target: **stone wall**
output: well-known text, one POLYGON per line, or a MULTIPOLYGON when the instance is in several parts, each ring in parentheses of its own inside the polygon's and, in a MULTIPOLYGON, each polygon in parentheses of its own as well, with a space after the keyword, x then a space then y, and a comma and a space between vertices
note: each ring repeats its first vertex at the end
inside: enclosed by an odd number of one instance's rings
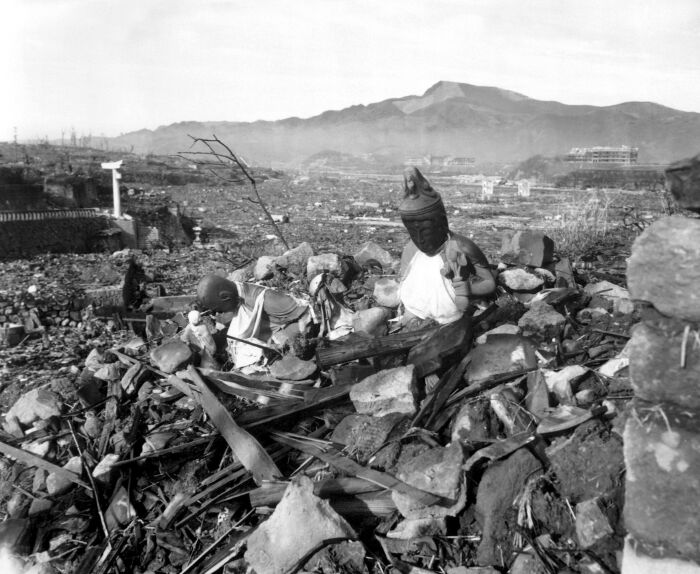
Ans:
MULTIPOLYGON (((624 552, 622 574, 700 573, 700 219, 672 216, 656 222, 636 240, 628 264, 628 285, 632 297, 650 304, 643 321, 634 328, 630 345, 630 376, 636 394, 624 432, 624 444, 626 471, 625 523, 628 534, 624 552)), ((689 208, 700 211, 700 178, 671 180, 672 192, 689 208)), ((700 175, 700 162, 696 163, 700 175)))
POLYGON ((6 259, 32 256, 40 253, 87 252, 91 250, 99 233, 111 227, 109 220, 90 209, 77 209, 62 211, 11 212, 0 212, 0 258, 6 259))

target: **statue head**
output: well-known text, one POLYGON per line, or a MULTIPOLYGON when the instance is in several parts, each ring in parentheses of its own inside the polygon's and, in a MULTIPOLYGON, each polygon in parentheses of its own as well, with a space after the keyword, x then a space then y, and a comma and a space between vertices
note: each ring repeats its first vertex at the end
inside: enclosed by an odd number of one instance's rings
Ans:
POLYGON ((202 278, 197 286, 197 300, 202 307, 217 312, 232 312, 237 310, 239 305, 240 300, 237 288, 235 283, 217 275, 211 274, 202 278))
POLYGON ((429 182, 416 167, 410 167, 404 171, 404 198, 398 208, 403 222, 414 244, 423 252, 431 256, 437 253, 448 238, 449 229, 446 211, 440 195, 433 189, 429 182))

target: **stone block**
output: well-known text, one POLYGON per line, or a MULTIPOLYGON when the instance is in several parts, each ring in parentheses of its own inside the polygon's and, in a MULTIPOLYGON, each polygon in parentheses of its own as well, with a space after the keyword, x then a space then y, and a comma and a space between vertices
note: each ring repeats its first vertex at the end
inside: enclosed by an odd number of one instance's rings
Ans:
POLYGON ((38 420, 45 420, 53 416, 60 416, 62 407, 62 402, 56 394, 46 389, 38 388, 27 392, 18 399, 9 410, 6 415, 6 421, 15 418, 23 425, 29 425, 38 420))
POLYGON ((376 281, 374 288, 373 295, 377 304, 381 306, 388 307, 394 309, 398 307, 400 303, 399 290, 399 284, 395 279, 389 278, 381 278, 376 281))
POLYGON ((275 264, 276 258, 272 256, 264 255, 259 257, 255 265, 253 272, 254 279, 258 281, 266 280, 272 278, 274 274, 275 264))
POLYGON ((668 187, 678 203, 682 207, 696 212, 700 212, 700 153, 694 157, 678 161, 669 166, 665 173, 668 187))
POLYGON ((631 256, 628 260, 627 281, 632 298, 650 302, 657 310, 666 315, 689 321, 700 321, 700 291, 697 287, 700 283, 700 220, 677 216, 671 216, 657 221, 642 233, 634 242, 631 256))
POLYGON ((383 370, 366 378, 353 386, 350 392, 350 398, 358 413, 376 416, 382 416, 392 413, 401 413, 412 415, 416 413, 417 409, 416 397, 417 393, 417 383, 413 364, 407 366, 383 370))
POLYGON ((613 529, 610 523, 608 516, 602 511, 599 499, 595 498, 578 503, 575 510, 576 520, 576 532, 578 541, 581 548, 587 549, 595 545, 596 543, 613 534, 613 529))
POLYGON ((566 320, 565 317, 548 304, 543 302, 532 303, 531 308, 518 320, 518 324, 525 336, 532 336, 542 341, 546 341, 552 338, 559 337, 561 334, 566 320))
POLYGON ((275 263, 280 267, 286 269, 295 266, 301 267, 303 269, 307 264, 309 258, 315 255, 312 246, 307 242, 303 242, 297 246, 287 251, 280 256, 276 258, 275 263))
POLYGON ((700 562, 700 444, 696 413, 668 404, 660 405, 655 408, 643 408, 647 403, 632 404, 636 416, 628 417, 624 432, 624 451, 627 474, 624 514, 627 531, 638 541, 663 551, 666 556, 676 556, 700 562))
POLYGON ((465 374, 465 378, 470 384, 487 379, 493 376, 502 375, 522 370, 533 369, 537 367, 536 347, 531 340, 520 335, 498 334, 488 337, 486 343, 476 346, 472 351, 472 360, 465 374))
POLYGON ((513 291, 520 292, 532 292, 538 290, 543 286, 545 281, 540 277, 521 268, 517 267, 515 268, 507 269, 501 272, 498 277, 498 282, 513 291))
POLYGON ((640 323, 633 328, 632 337, 629 343, 629 362, 630 380, 638 397, 654 402, 667 401, 678 405, 700 410, 700 389, 697 384, 700 379, 700 349, 695 340, 696 331, 691 330, 685 350, 685 365, 681 367, 684 325, 679 321, 661 321, 640 323))
POLYGON ((161 370, 167 373, 173 373, 186 364, 192 359, 193 355, 189 346, 181 341, 177 340, 168 342, 154 349, 150 353, 150 358, 152 363, 161 370))
POLYGON ((526 231, 505 231, 502 237, 501 254, 502 260, 508 263, 540 267, 553 261, 554 245, 552 239, 540 232, 526 231))
POLYGON ((355 538, 356 534, 348 523, 333 510, 328 502, 314 495, 312 481, 307 477, 301 476, 290 483, 282 499, 270 517, 249 536, 247 543, 247 550, 244 557, 249 566, 257 573, 274 574, 283 574, 292 570, 301 560, 328 540, 355 538), (303 527, 303 537, 299 532, 303 527))
POLYGON ((673 557, 653 557, 647 554, 643 551, 632 537, 627 536, 625 540, 621 570, 621 574, 700 574, 700 564, 693 561, 680 559, 673 557))
POLYGON ((354 255, 355 260, 362 266, 370 265, 374 262, 379 263, 384 271, 389 271, 394 263, 394 259, 389 252, 375 243, 370 241, 362 245, 358 251, 354 255))
POLYGON ((335 273, 341 273, 342 268, 340 259, 338 255, 334 253, 323 253, 325 254, 314 255, 308 259, 306 271, 308 279, 314 277, 320 273, 326 272, 335 273))

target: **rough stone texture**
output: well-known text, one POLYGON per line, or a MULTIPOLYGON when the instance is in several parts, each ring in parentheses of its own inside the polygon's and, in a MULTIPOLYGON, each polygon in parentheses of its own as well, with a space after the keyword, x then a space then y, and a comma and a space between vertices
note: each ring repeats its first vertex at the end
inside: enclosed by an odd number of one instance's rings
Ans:
POLYGON ((260 281, 272 278, 274 274, 275 264, 276 258, 272 256, 264 255, 259 257, 255 264, 253 271, 254 280, 260 281))
POLYGON ((341 262, 339 256, 334 253, 325 253, 323 254, 315 255, 309 258, 307 264, 306 273, 308 278, 311 278, 322 272, 339 273, 341 272, 341 262))
POLYGON ((566 319, 549 304, 542 302, 532 303, 531 308, 522 316, 518 322, 518 326, 522 329, 524 335, 537 337, 543 340, 547 340, 551 338, 560 336, 566 319))
POLYGON ((643 550, 637 548, 634 540, 628 536, 625 541, 625 545, 623 555, 621 574, 700 574, 700 564, 694 561, 680 560, 676 558, 654 558, 644 553, 643 550))
POLYGON ((650 302, 663 314, 690 321, 700 321, 700 278, 700 221, 679 216, 672 216, 657 221, 641 234, 634 242, 631 256, 628 260, 627 281, 632 298, 650 302))
POLYGON ((161 370, 167 373, 173 373, 186 364, 192 359, 193 355, 191 350, 188 345, 181 341, 177 340, 168 342, 152 350, 150 354, 151 362, 161 370))
POLYGON ((370 415, 354 414, 348 415, 340 421, 332 433, 331 440, 346 446, 349 452, 362 464, 370 463, 369 458, 379 450, 386 441, 392 431, 405 416, 399 413, 394 413, 379 417, 374 417, 370 415))
POLYGON ((584 287, 584 292, 589 295, 593 296, 598 295, 612 304, 613 313, 626 314, 631 314, 634 310, 634 305, 630 297, 629 291, 624 288, 607 281, 601 281, 589 284, 584 287))
POLYGON ((416 378, 413 365, 387 369, 370 376, 353 386, 350 392, 350 397, 358 413, 380 416, 396 412, 411 415, 416 414, 416 378))
POLYGON ((270 366, 270 374, 274 377, 279 379, 288 380, 299 381, 311 378, 315 374, 317 367, 315 361, 305 361, 293 355, 287 355, 270 366))
POLYGON ((508 263, 514 263, 536 267, 540 267, 553 261, 554 242, 548 237, 542 233, 529 231, 505 231, 502 238, 501 252, 502 260, 508 263))
POLYGON ((544 284, 544 280, 536 275, 521 268, 513 268, 505 270, 499 274, 498 280, 500 284, 504 285, 513 291, 524 292, 531 292, 540 289, 544 284))
POLYGON ((499 546, 503 551, 503 555, 508 555, 515 523, 515 511, 509 512, 517 496, 530 477, 541 470, 541 465, 537 458, 527 450, 521 449, 505 459, 495 463, 486 470, 478 486, 476 504, 476 516, 482 530, 482 538, 477 551, 477 562, 482 565, 493 565, 500 564, 499 546), (507 518, 512 513, 511 520, 507 518))
POLYGON ((695 340, 696 331, 691 330, 686 347, 685 367, 680 367, 681 359, 684 324, 671 320, 652 323, 640 323, 633 328, 632 337, 629 343, 629 361, 630 377, 636 396, 654 402, 666 401, 694 409, 700 409, 700 389, 697 384, 700 379, 700 349, 695 340))
POLYGON ((665 172, 668 186, 671 192, 681 207, 700 213, 700 153, 694 157, 681 160, 669 166, 665 172))
POLYGON ((16 417, 21 424, 28 425, 37 420, 45 420, 53 416, 60 416, 62 403, 59 397, 54 393, 45 389, 34 389, 24 394, 15 402, 6 415, 7 421, 11 418, 16 417))
MULTIPOLYGON (((75 484, 72 481, 61 474, 51 472, 47 477, 46 482, 46 488, 49 495, 53 496, 61 494, 65 492, 75 484)), ((76 456, 71 458, 68 462, 63 465, 63 468, 76 474, 76 475, 80 475, 82 471, 82 463, 80 457, 76 456)))
POLYGON ((394 262, 394 259, 389 252, 373 242, 367 242, 361 246, 361 248, 354 255, 355 260, 362 266, 376 262, 380 264, 384 271, 391 269, 394 262))
POLYGON ((382 307, 375 307, 362 310, 356 312, 353 318, 353 330, 356 332, 364 332, 374 336, 380 336, 385 335, 388 329, 387 322, 390 316, 388 311, 382 307))
POLYGON ((305 556, 329 539, 355 538, 355 533, 348 523, 333 510, 328 502, 313 494, 313 482, 307 477, 301 476, 289 485, 282 499, 272 514, 248 539, 245 560, 257 574, 285 574, 305 556), (304 536, 299 535, 299 527, 303 527, 304 536))
POLYGON ((625 523, 628 531, 636 539, 659 548, 667 556, 680 556, 700 562, 700 445, 700 438, 695 413, 668 404, 656 409, 644 409, 644 402, 633 406, 638 416, 628 418, 624 433, 624 446, 627 475, 625 498, 625 523))
POLYGON ((510 323, 505 323, 494 328, 484 333, 475 339, 476 344, 482 344, 486 342, 489 336, 501 334, 517 335, 520 334, 521 330, 517 325, 510 323))
POLYGON ((393 530, 387 533, 387 538, 406 540, 411 540, 415 538, 442 535, 446 535, 446 522, 444 518, 427 517, 429 518, 410 518, 400 521, 393 530))
POLYGON ((399 291, 399 283, 395 280, 391 278, 381 278, 376 281, 374 288, 373 295, 377 304, 381 306, 392 308, 397 308, 400 302, 399 291))
POLYGON ((301 267, 302 268, 306 266, 308 259, 314 255, 313 247, 307 242, 303 242, 297 246, 287 251, 283 254, 275 259, 275 262, 278 266, 286 269, 295 266, 301 267))
POLYGON ((582 548, 586 549, 591 547, 601 540, 608 536, 613 534, 613 529, 608 518, 601 509, 598 498, 581 502, 576 505, 576 531, 579 544, 582 548))
POLYGON ((493 438, 490 428, 488 405, 485 401, 480 401, 474 402, 466 401, 462 406, 453 420, 451 435, 451 440, 465 445, 487 441, 493 438))
POLYGON ((397 478, 417 488, 443 497, 454 502, 451 506, 436 506, 428 507, 418 504, 413 498, 392 490, 392 499, 402 515, 408 518, 420 518, 454 516, 463 508, 466 501, 466 493, 462 487, 463 477, 462 465, 463 461, 462 448, 460 444, 455 442, 446 447, 437 447, 426 450, 412 458, 403 458, 399 464, 396 474, 397 478))
POLYGON ((560 404, 574 404, 573 398, 574 392, 573 384, 587 373, 590 370, 579 365, 569 365, 557 371, 543 369, 542 371, 548 390, 556 396, 560 404))
POLYGON ((476 346, 472 351, 472 360, 465 374, 465 378, 470 384, 493 376, 505 374, 525 369, 532 369, 537 367, 536 347, 533 342, 527 338, 519 335, 500 334, 490 336, 485 344, 476 346))

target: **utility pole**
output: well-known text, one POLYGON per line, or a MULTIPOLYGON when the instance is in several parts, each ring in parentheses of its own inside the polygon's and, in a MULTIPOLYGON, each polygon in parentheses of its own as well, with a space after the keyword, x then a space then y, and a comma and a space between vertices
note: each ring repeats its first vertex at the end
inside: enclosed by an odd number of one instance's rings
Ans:
POLYGON ((15 163, 19 162, 18 161, 18 141, 17 128, 16 126, 12 129, 14 129, 14 141, 15 159, 15 163))

